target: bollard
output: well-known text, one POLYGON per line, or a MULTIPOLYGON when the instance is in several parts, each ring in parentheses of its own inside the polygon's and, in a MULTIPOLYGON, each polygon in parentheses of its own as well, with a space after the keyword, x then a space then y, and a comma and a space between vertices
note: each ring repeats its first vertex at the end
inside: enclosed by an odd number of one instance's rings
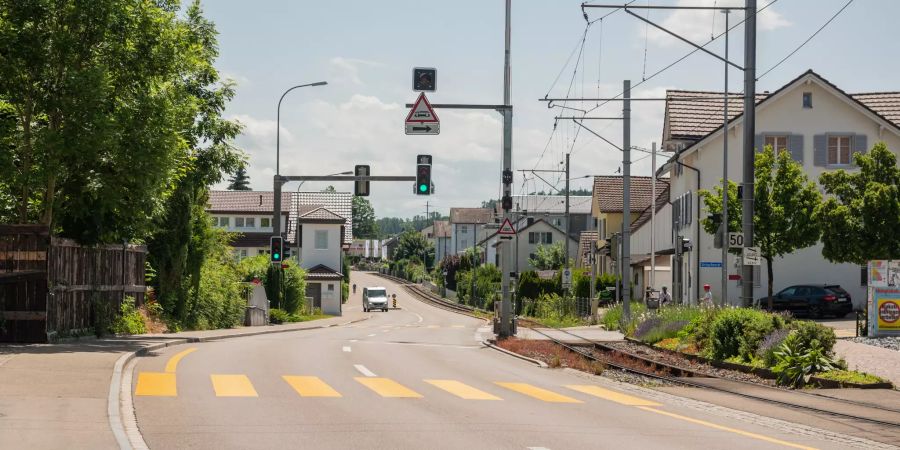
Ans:
POLYGON ((397 307, 397 303, 396 294, 393 294, 392 297, 392 306, 395 310, 397 307))

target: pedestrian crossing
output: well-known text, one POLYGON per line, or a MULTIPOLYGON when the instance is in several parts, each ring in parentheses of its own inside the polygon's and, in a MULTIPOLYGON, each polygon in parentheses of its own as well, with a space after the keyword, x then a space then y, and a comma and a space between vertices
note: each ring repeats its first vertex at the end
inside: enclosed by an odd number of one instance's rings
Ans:
MULTIPOLYGON (((509 381, 496 381, 482 389, 455 379, 424 379, 416 383, 427 390, 409 386, 393 379, 372 375, 352 377, 356 383, 366 388, 362 391, 345 386, 345 392, 341 392, 320 377, 312 375, 283 375, 279 379, 301 398, 320 398, 341 399, 360 395, 367 391, 383 398, 394 399, 418 399, 435 396, 447 396, 461 400, 490 401, 519 400, 523 399, 560 404, 581 404, 594 398, 629 406, 661 406, 655 402, 593 385, 538 386, 530 383, 509 381), (581 398, 574 398, 581 393, 581 398)), ((216 397, 233 397, 256 398, 260 396, 249 376, 242 374, 211 374, 209 391, 216 397)), ((140 397, 177 397, 180 392, 176 388, 175 374, 166 374, 143 372, 138 374, 134 395, 140 397)), ((256 379, 255 383, 268 383, 274 380, 256 379)))

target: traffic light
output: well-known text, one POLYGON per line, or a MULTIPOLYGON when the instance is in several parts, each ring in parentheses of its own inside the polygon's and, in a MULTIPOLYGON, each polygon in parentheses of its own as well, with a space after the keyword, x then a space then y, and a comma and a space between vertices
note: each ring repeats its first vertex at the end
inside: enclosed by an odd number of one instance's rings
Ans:
POLYGON ((508 211, 512 209, 512 205, 513 201, 511 196, 506 195, 502 197, 501 202, 501 206, 504 211, 508 211))
POLYGON ((272 236, 270 239, 270 261, 273 263, 278 263, 282 262, 283 258, 283 240, 281 236, 272 236))
POLYGON ((431 177, 432 159, 431 155, 417 155, 417 161, 416 180, 415 191, 417 195, 430 195, 433 191, 431 177))
POLYGON ((413 69, 413 90, 416 91, 435 92, 436 88, 436 68, 424 68, 418 67, 413 69))
MULTIPOLYGON (((369 196, 369 181, 355 181, 355 196, 369 196)), ((354 170, 355 176, 370 176, 370 165, 356 165, 354 170)))

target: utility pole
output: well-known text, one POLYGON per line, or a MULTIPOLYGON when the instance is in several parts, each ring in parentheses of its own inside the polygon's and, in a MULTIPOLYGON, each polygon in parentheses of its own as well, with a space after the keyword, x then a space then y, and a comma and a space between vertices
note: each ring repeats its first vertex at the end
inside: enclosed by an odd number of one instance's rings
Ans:
MULTIPOLYGON (((512 171, 512 113, 510 93, 511 70, 510 65, 511 21, 511 0, 505 0, 505 35, 503 103, 505 107, 503 111, 503 171, 512 171)), ((501 246, 502 255, 501 262, 501 282, 500 337, 507 337, 512 334, 511 317, 510 272, 512 265, 510 261, 513 253, 508 242, 501 246)), ((503 192, 505 197, 512 195, 511 184, 503 183, 503 192)), ((511 216, 509 208, 504 208, 504 219, 508 220, 511 216)))
MULTIPOLYGON (((727 283, 729 243, 727 239, 728 233, 728 201, 729 197, 728 188, 729 183, 728 178, 728 127, 729 75, 729 67, 727 63, 724 66, 724 94, 723 98, 724 102, 723 127, 723 178, 722 185, 723 193, 722 222, 722 234, 721 238, 722 246, 722 259, 721 276, 722 290, 720 306, 725 306, 728 302, 728 287, 727 283)), ((729 18, 730 10, 725 10, 721 11, 725 16, 725 49, 724 56, 727 61, 729 57, 729 18)))
POLYGON ((631 85, 630 80, 623 80, 623 87, 623 201, 623 214, 621 246, 622 250, 622 283, 624 296, 623 303, 623 309, 625 320, 630 320, 630 311, 631 289, 630 280, 631 276, 630 259, 630 225, 631 221, 630 212, 630 170, 631 132, 630 128, 631 122, 630 93, 631 85))
MULTIPOLYGON (((755 142, 755 122, 756 62, 756 24, 757 4, 756 0, 746 0, 745 11, 746 16, 744 25, 745 29, 744 95, 743 128, 743 174, 742 231, 744 235, 744 246, 753 247, 754 188, 755 142)), ((742 306, 752 305, 753 297, 753 266, 744 264, 742 272, 742 306)))
POLYGON ((651 207, 650 230, 651 267, 650 282, 651 289, 656 289, 655 280, 656 265, 655 246, 655 214, 657 194, 656 187, 657 176, 656 175, 656 143, 653 141, 651 148, 651 155, 652 177, 651 186, 652 194, 651 207))
MULTIPOLYGON (((564 267, 569 270, 570 266, 569 260, 570 250, 570 191, 570 153, 566 153, 565 170, 565 188, 566 192, 565 199, 565 218, 566 222, 565 231, 565 251, 564 260, 565 262, 564 267)), ((566 288, 566 295, 570 292, 571 288, 566 288)))
MULTIPOLYGON (((427 244, 423 250, 423 266, 426 272, 428 272, 427 261, 427 244)), ((426 201, 426 222, 430 216, 429 211, 429 201, 426 201)), ((432 236, 435 236, 435 229, 434 222, 432 219, 432 236)), ((426 243, 428 242, 427 235, 426 236, 426 243)))

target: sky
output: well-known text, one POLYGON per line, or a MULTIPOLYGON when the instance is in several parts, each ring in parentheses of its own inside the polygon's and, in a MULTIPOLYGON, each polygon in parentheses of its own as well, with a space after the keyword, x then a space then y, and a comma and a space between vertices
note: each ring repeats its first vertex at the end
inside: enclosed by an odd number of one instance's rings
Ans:
MULTIPOLYGON (((437 91, 427 96, 434 103, 502 104, 504 39, 504 0, 411 1, 207 0, 203 9, 219 30, 220 57, 216 64, 223 76, 237 82, 237 94, 225 113, 245 127, 236 143, 247 155, 251 188, 271 191, 276 159, 276 108, 282 92, 295 85, 327 80, 328 86, 295 89, 284 98, 281 108, 281 174, 286 175, 324 175, 353 170, 354 164, 370 164, 373 175, 414 175, 416 154, 432 154, 434 196, 414 196, 411 182, 372 182, 370 199, 378 217, 423 215, 426 208, 446 214, 451 207, 475 207, 500 195, 502 119, 498 113, 487 110, 436 110, 441 122, 440 136, 408 136, 404 134, 405 104, 416 100, 411 83, 412 67, 437 67, 437 91)), ((615 174, 621 167, 622 152, 559 116, 581 115, 576 109, 548 108, 542 98, 610 97, 621 93, 623 80, 631 80, 633 97, 660 98, 669 89, 724 90, 724 63, 700 51, 653 77, 692 48, 620 10, 588 26, 578 0, 512 0, 511 80, 514 170, 559 170, 566 153, 571 153, 571 188, 590 188, 590 175, 615 174)), ((810 68, 848 92, 900 91, 900 49, 893 31, 900 13, 900 0, 854 0, 830 25, 774 70, 761 75, 805 41, 849 0, 777 0, 758 15, 757 65, 758 91, 775 90, 810 68)), ((724 31, 724 13, 709 11, 634 11, 702 45, 724 31)), ((648 149, 662 137, 664 102, 644 101, 632 105, 632 145, 648 149)), ((515 172, 514 194, 562 189, 563 174, 541 172, 546 182, 527 172, 515 172)), ((622 121, 590 120, 584 124, 616 145, 622 145, 622 121)), ((728 32, 730 60, 743 66, 743 25, 728 32)), ((652 0, 655 5, 694 5, 743 6, 743 0, 652 0)), ((651 175, 651 161, 648 153, 633 152, 632 175, 651 175)), ((613 102, 593 110, 589 116, 620 117, 621 103, 613 102)), ((284 190, 320 190, 329 183, 291 183, 284 190)), ((741 93, 743 73, 731 68, 729 89, 741 93)), ((569 108, 593 109, 597 102, 556 102, 569 108)), ((706 46, 712 51, 724 55, 724 36, 706 46)), ((588 8, 589 20, 596 20, 611 10, 588 8)), ((730 14, 731 25, 743 21, 743 11, 730 14)), ((353 191, 352 183, 336 183, 338 191, 353 191)), ((595 4, 620 4, 612 0, 588 2, 595 4)), ((759 8, 772 0, 758 0, 759 8)))

